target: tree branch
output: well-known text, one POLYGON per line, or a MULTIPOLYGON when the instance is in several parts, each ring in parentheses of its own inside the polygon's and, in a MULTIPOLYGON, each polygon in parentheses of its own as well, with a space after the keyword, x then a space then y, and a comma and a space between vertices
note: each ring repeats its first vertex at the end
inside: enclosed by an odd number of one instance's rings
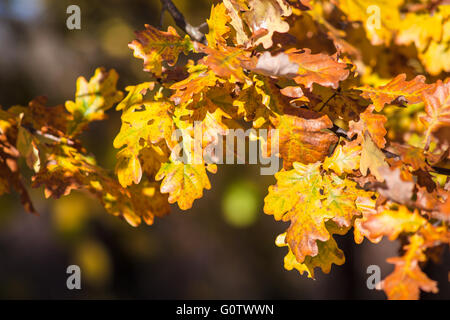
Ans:
POLYGON ((21 124, 21 127, 25 129, 32 134, 35 135, 42 137, 56 143, 60 143, 69 145, 70 146, 74 146, 75 144, 76 143, 72 140, 67 138, 59 137, 52 135, 53 134, 43 132, 32 127, 27 125, 21 124))
POLYGON ((189 22, 187 22, 183 15, 174 4, 171 0, 160 0, 162 5, 162 10, 160 22, 162 26, 162 16, 165 11, 168 11, 175 21, 176 25, 180 28, 187 34, 196 41, 204 43, 206 42, 205 34, 201 32, 200 29, 203 25, 196 27, 192 26, 189 22))

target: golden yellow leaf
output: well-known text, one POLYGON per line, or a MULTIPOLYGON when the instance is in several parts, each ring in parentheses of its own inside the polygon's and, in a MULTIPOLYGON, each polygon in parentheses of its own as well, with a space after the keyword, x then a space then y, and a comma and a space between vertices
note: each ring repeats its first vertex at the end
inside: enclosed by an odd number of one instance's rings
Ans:
POLYGON ((333 153, 331 157, 327 157, 324 161, 323 166, 325 170, 332 170, 341 176, 344 172, 347 173, 353 173, 354 171, 359 169, 361 156, 362 148, 359 144, 354 142, 350 142, 343 145, 338 144, 333 153))
POLYGON ((213 48, 217 48, 219 43, 221 45, 226 45, 226 39, 227 35, 230 31, 230 29, 227 25, 231 18, 227 15, 226 8, 224 3, 220 3, 215 6, 211 6, 211 11, 210 18, 206 20, 210 31, 206 35, 206 39, 209 46, 213 48))
POLYGON ((88 81, 83 77, 79 77, 77 81, 77 87, 75 101, 67 101, 65 105, 67 110, 74 116, 74 120, 69 125, 69 135, 76 135, 82 130, 84 125, 88 122, 96 120, 102 120, 105 116, 104 112, 113 106, 114 104, 122 99, 123 95, 121 91, 116 90, 116 86, 118 79, 118 73, 113 69, 107 71, 102 68, 97 68, 93 77, 88 81))
POLYGON ((356 188, 356 183, 341 179, 335 175, 323 175, 320 168, 322 164, 318 163, 306 165, 294 162, 294 169, 287 171, 282 170, 276 174, 277 184, 269 187, 269 192, 265 199, 264 213, 273 215, 276 220, 291 221, 286 236, 286 241, 299 263, 303 263, 307 256, 316 257, 319 253, 318 240, 325 242, 330 239, 330 233, 324 224, 328 221, 332 221, 340 227, 350 227, 353 217, 360 214, 355 201, 360 197, 369 195, 367 193, 356 188))
POLYGON ((156 180, 162 180, 161 185, 161 193, 169 193, 169 203, 173 203, 177 202, 181 210, 186 210, 191 208, 195 199, 201 198, 203 195, 203 189, 209 190, 211 187, 206 170, 213 172, 216 167, 209 168, 203 164, 186 164, 179 162, 170 161, 163 164, 156 176, 156 180))

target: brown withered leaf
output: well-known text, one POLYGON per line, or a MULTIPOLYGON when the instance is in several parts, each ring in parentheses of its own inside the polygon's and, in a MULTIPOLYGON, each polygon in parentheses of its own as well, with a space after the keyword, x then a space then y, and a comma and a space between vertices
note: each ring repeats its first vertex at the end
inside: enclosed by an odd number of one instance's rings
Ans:
POLYGON ((39 96, 30 101, 27 107, 15 106, 7 110, 9 112, 21 117, 21 124, 26 127, 31 128, 34 130, 40 130, 43 132, 49 132, 56 136, 63 136, 67 131, 69 122, 73 120, 72 115, 68 113, 63 105, 58 105, 53 107, 47 106, 47 97, 39 96))
POLYGON ((299 0, 297 1, 289 1, 290 5, 301 10, 307 11, 305 10, 311 10, 311 0, 299 0))
POLYGON ((437 190, 434 190, 428 191, 425 187, 417 186, 416 199, 414 202, 413 206, 414 206, 419 209, 425 210, 429 212, 436 210, 436 206, 440 203, 439 201, 438 194, 437 190))
POLYGON ((421 169, 413 172, 413 173, 417 178, 417 183, 418 187, 425 187, 429 193, 433 192, 436 188, 436 183, 433 181, 432 176, 429 171, 421 170, 421 169))

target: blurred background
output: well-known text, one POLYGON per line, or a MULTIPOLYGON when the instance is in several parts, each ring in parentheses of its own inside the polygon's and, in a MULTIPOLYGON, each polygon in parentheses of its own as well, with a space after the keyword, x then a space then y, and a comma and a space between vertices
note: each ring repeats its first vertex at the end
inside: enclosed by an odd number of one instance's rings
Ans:
MULTIPOLYGON (((360 245, 354 244, 352 232, 336 239, 346 256, 346 265, 333 267, 328 276, 316 269, 316 280, 307 279, 296 271, 287 271, 282 267, 286 248, 277 248, 274 243, 275 237, 286 229, 286 225, 263 213, 263 199, 267 192, 267 187, 275 182, 274 176, 260 176, 258 166, 220 166, 217 174, 210 176, 212 189, 187 212, 180 211, 177 206, 172 206, 172 213, 166 218, 157 220, 153 226, 130 227, 127 223, 107 214, 97 202, 81 193, 75 193, 58 200, 44 200, 43 189, 29 190, 40 215, 34 216, 24 212, 16 195, 0 197, 0 299, 108 298, 150 299, 384 299, 384 293, 366 288, 367 266, 379 264, 384 278, 394 268, 384 260, 398 254, 399 243, 384 240, 376 246, 365 241, 360 245), (66 286, 66 268, 72 264, 80 265, 82 273, 82 290, 68 290, 66 286)), ((0 0, 0 106, 26 105, 34 97, 45 94, 49 99, 49 105, 56 105, 74 97, 76 78, 81 75, 90 77, 97 66, 116 69, 120 76, 119 89, 148 80, 149 75, 142 71, 142 61, 134 58, 127 44, 134 39, 133 31, 142 29, 145 23, 159 25, 160 0, 0 0), (81 30, 66 29, 67 7, 73 3, 81 7, 81 30)), ((114 170, 116 152, 111 144, 120 127, 120 114, 110 109, 109 120, 93 124, 82 137, 84 145, 95 155, 101 165, 114 170)), ((439 294, 421 294, 424 299, 450 299, 448 268, 450 260, 448 249, 441 264, 429 264, 424 269, 430 278, 439 282, 439 294)), ((209 15, 211 4, 209 0, 173 1, 193 25, 200 25, 209 15)), ((166 13, 163 25, 174 25, 172 18, 166 13)))

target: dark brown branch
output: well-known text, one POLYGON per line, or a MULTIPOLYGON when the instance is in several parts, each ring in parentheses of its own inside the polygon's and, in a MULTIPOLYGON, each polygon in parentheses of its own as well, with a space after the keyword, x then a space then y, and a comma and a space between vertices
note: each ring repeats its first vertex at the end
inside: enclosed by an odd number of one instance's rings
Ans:
POLYGON ((444 175, 450 176, 450 169, 446 168, 443 168, 435 166, 431 166, 433 170, 437 173, 444 175))
MULTIPOLYGON (((333 126, 330 130, 334 132, 337 135, 346 139, 347 140, 352 140, 348 135, 348 133, 343 129, 333 124, 333 126)), ((435 172, 439 174, 450 176, 450 169, 438 167, 436 166, 431 166, 434 172, 435 172)), ((400 156, 387 150, 383 149, 382 148, 382 152, 386 155, 387 158, 400 158, 400 156)))
POLYGON ((204 33, 201 32, 200 29, 203 25, 199 26, 200 27, 195 27, 188 23, 183 15, 174 4, 171 0, 160 0, 162 5, 161 21, 160 22, 162 25, 162 16, 165 11, 168 11, 175 21, 176 25, 180 28, 192 38, 196 41, 200 42, 205 43, 206 39, 204 33))

